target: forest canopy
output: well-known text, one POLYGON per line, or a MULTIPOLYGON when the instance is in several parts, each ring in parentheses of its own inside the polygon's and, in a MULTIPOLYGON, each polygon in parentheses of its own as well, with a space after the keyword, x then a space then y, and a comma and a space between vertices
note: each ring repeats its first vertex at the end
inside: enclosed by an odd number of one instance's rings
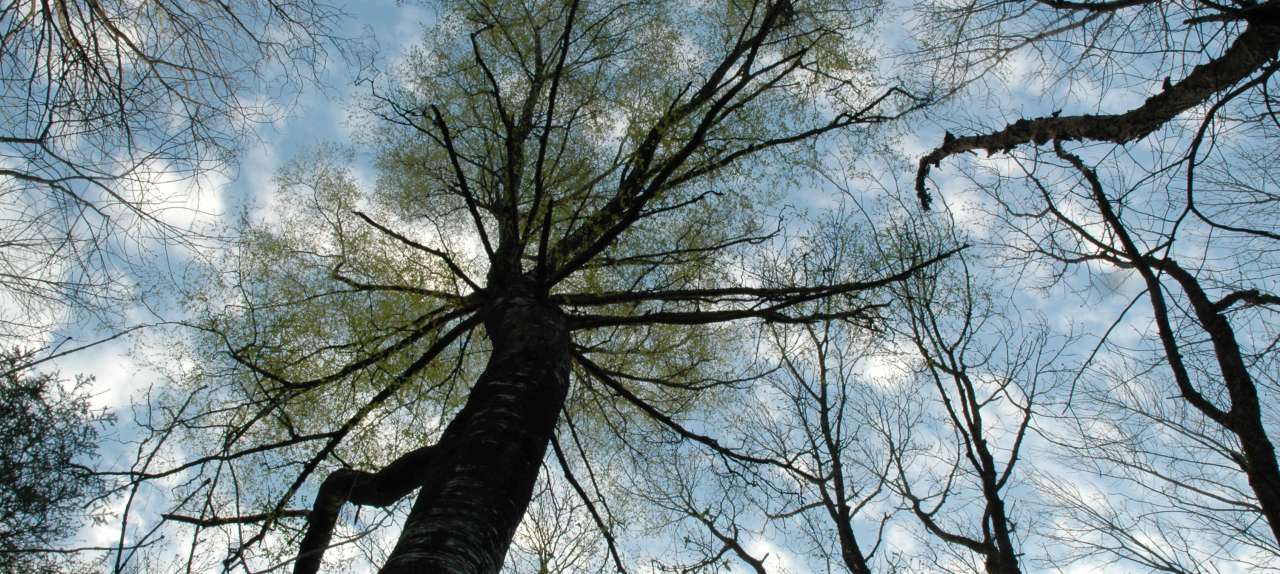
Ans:
MULTIPOLYGON (((113 457, 93 458, 92 431, 66 455, 85 514, 109 525, 110 544, 50 541, 0 552, 122 571, 637 572, 854 572, 1267 571, 1280 561, 1280 470, 1273 441, 1280 426, 1275 317, 1279 116, 1280 2, 1028 1, 890 3, 817 0, 487 2, 431 1, 424 29, 351 104, 352 139, 296 151, 271 182, 175 273, 145 275, 183 307, 137 337, 136 358, 155 381, 115 415, 113 457)), ((100 122, 78 108, 45 114, 45 125, 109 126, 85 139, 91 147, 143 124, 154 137, 167 133, 146 102, 186 102, 188 128, 232 127, 258 58, 314 64, 331 29, 341 10, 310 3, 225 3, 205 17, 167 3, 128 12, 108 3, 70 1, 4 9, 5 51, 42 63, 40 85, 73 89, 94 72, 152 91, 107 93, 123 103, 100 122), (133 39, 190 17, 222 31, 193 44, 249 34, 262 52, 237 63, 195 48, 154 55, 133 39), (223 124, 203 124, 175 80, 202 87, 223 124), (49 65, 46 33, 57 34, 74 74, 49 65), (106 54, 132 54, 135 64, 93 63, 106 54)), ((128 163, 54 153, 72 144, 51 127, 41 141, 2 141, 44 150, 5 169, 6 189, 22 197, 71 197, 77 212, 122 208, 149 221, 148 203, 96 203, 76 190, 139 185, 128 163)), ((88 276, 102 268, 17 244, 5 256, 58 258, 61 277, 88 276)), ((172 141, 195 172, 211 131, 172 141)), ((71 425, 111 422, 75 393, 71 425)), ((29 105, 57 108, 64 99, 28 96, 29 105)))

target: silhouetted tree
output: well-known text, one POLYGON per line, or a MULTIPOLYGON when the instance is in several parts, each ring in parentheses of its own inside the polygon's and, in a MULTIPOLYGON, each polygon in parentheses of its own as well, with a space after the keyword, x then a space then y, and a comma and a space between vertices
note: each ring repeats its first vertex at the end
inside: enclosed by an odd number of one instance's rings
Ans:
MULTIPOLYGON (((1182 536, 1223 544, 1207 556, 1233 555, 1239 543, 1253 546, 1267 558, 1239 557, 1243 561, 1274 560, 1280 537, 1280 472, 1275 451, 1274 314, 1280 301, 1274 293, 1276 163, 1258 155, 1277 136, 1275 74, 1280 53, 1280 2, 1234 4, 1047 1, 1031 7, 1001 2, 970 11, 942 9, 941 62, 1000 62, 1019 49, 1031 50, 1070 87, 1088 81, 1117 81, 1117 87, 1151 95, 1125 110, 1101 99, 1102 113, 1053 113, 1025 119, 982 133, 951 136, 920 160, 915 189, 927 206, 930 169, 963 152, 1012 155, 1012 171, 976 175, 1008 258, 1044 268, 1052 282, 1103 272, 1138 278, 1152 323, 1146 332, 1157 349, 1119 348, 1104 338, 1099 347, 1124 353, 1158 350, 1160 376, 1123 374, 1107 385, 1123 384, 1133 390, 1118 396, 1140 398, 1110 413, 1118 418, 1112 430, 1136 431, 1131 415, 1180 436, 1191 461, 1174 452, 1152 452, 1140 444, 1117 459, 1118 449, 1097 450, 1106 476, 1126 479, 1164 500, 1170 527, 1188 514, 1218 514, 1222 524, 1235 524, 1224 537, 1182 536), (1159 402, 1179 399, 1195 413, 1179 413, 1159 402), (1267 529, 1271 540, 1256 547, 1257 529, 1267 529)), ((1117 543, 1112 553, 1152 567, 1172 564, 1121 531, 1127 526, 1099 510, 1094 523, 1117 543)), ((974 69, 951 68, 963 84, 980 76, 974 69)), ((1107 425, 1107 409, 1094 409, 1101 425, 1107 425)))
POLYGON ((700 390, 646 374, 667 364, 675 373, 716 356, 728 322, 802 323, 830 319, 869 322, 875 302, 857 295, 901 280, 947 254, 884 262, 837 283, 775 286, 731 265, 776 237, 751 205, 769 202, 769 186, 787 181, 823 134, 887 121, 921 104, 893 84, 877 84, 853 48, 875 7, 761 1, 715 6, 663 2, 620 4, 446 2, 426 46, 408 56, 402 84, 379 92, 381 178, 376 193, 366 195, 330 151, 281 174, 285 206, 277 221, 250 223, 234 271, 212 279, 198 301, 210 301, 208 316, 192 323, 207 332, 190 386, 164 409, 154 407, 142 452, 158 452, 172 436, 199 452, 174 465, 144 455, 128 475, 137 485, 167 476, 180 481, 170 519, 215 534, 250 523, 258 525, 233 541, 226 566, 250 567, 251 551, 292 517, 305 517, 294 570, 316 572, 346 505, 385 507, 418 492, 382 571, 497 572, 529 501, 577 369, 582 382, 612 396, 604 408, 629 410, 711 449, 721 448, 715 439, 679 423, 680 404, 697 399, 700 390), (234 479, 258 465, 290 468, 250 484, 234 479), (827 297, 843 302, 823 312, 803 305, 827 297), (308 510, 293 506, 319 482, 308 510))
POLYGON ((0 571, 16 573, 49 570, 68 571, 89 566, 75 561, 76 549, 61 545, 73 537, 92 503, 106 492, 106 483, 90 467, 97 450, 100 429, 111 419, 90 405, 89 388, 92 378, 77 375, 73 382, 63 380, 55 373, 35 373, 17 367, 29 360, 29 353, 5 350, 0 356, 0 363, 7 371, 0 383, 0 480, 5 486, 0 492, 0 571))

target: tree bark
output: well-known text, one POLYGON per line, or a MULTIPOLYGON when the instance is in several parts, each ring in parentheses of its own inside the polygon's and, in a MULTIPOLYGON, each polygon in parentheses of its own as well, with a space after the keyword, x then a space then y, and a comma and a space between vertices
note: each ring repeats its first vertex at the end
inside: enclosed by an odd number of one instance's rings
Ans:
POLYGON ((381 570, 384 574, 435 572, 464 574, 499 572, 515 530, 524 514, 568 389, 569 341, 565 317, 557 307, 529 294, 499 297, 484 311, 485 328, 494 347, 487 366, 472 390, 467 403, 442 434, 433 468, 419 493, 393 553, 381 570))

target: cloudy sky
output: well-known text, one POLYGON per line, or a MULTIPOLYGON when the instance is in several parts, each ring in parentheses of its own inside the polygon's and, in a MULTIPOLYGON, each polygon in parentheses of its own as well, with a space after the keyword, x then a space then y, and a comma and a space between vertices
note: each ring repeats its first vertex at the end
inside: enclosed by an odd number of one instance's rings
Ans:
MULTIPOLYGON (((359 99, 369 93, 368 83, 356 84, 361 71, 349 67, 342 58, 332 57, 321 84, 304 86, 294 105, 272 123, 260 125, 238 158, 238 164, 225 172, 207 175, 196 182, 164 182, 163 195, 183 198, 178 209, 168 210, 168 221, 200 227, 234 222, 243 211, 254 217, 270 217, 274 175, 283 164, 321 144, 352 145, 355 131, 352 112, 359 99)), ((376 50, 374 64, 379 70, 391 70, 407 48, 417 41, 432 15, 420 5, 386 0, 346 3, 345 10, 352 16, 343 21, 342 35, 371 41, 376 50)), ((150 379, 127 354, 136 341, 123 337, 64 357, 44 367, 68 373, 88 373, 97 377, 97 404, 110 409, 129 405, 129 396, 146 386, 150 379)), ((55 338, 64 350, 96 340, 94 332, 85 332, 82 325, 68 324, 55 338)), ((178 318, 165 311, 137 308, 128 313, 131 325, 178 318)), ((366 163, 354 166, 361 180, 371 182, 373 177, 366 163)), ((179 251, 167 253, 175 260, 164 263, 180 265, 188 255, 179 251)))
MULTIPOLYGON (((235 169, 201 178, 198 190, 189 182, 166 182, 167 194, 183 198, 179 209, 171 210, 170 221, 198 226, 213 226, 234 221, 245 210, 253 217, 270 217, 274 175, 282 164, 316 146, 328 143, 351 145, 353 133, 352 106, 369 91, 368 84, 357 85, 358 71, 347 66, 341 58, 332 58, 321 86, 305 86, 291 109, 274 123, 261 125, 240 156, 235 169)), ((120 423, 109 434, 100 454, 108 467, 119 469, 128 468, 136 454, 127 442, 132 437, 130 403, 160 380, 137 358, 139 346, 155 344, 154 330, 143 329, 41 365, 40 370, 59 371, 66 377, 74 373, 95 376, 94 405, 117 412, 120 423)), ((351 14, 341 31, 345 36, 375 40, 376 46, 375 66, 381 70, 392 69, 407 48, 417 41, 432 15, 419 5, 388 0, 374 0, 366 2, 348 2, 345 9, 351 14)), ((135 521, 133 528, 145 530, 147 518, 155 518, 167 502, 160 491, 139 497, 130 513, 135 521)), ((53 335, 60 351, 98 340, 102 335, 73 322, 53 335)), ((87 526, 81 537, 90 546, 109 546, 117 542, 119 524, 87 526)), ((127 312, 127 324, 136 325, 182 318, 174 311, 138 307, 127 312)), ((163 267, 179 268, 188 256, 179 250, 166 252, 173 261, 155 261, 163 267)), ((367 165, 356 164, 357 175, 366 181, 373 181, 367 165)), ((121 499, 112 510, 118 513, 123 510, 121 499)))
MULTIPOLYGON (((244 151, 234 172, 203 187, 197 203, 189 204, 211 222, 234 220, 244 209, 255 217, 269 217, 272 203, 272 177, 281 166, 299 154, 321 143, 351 144, 358 127, 352 124, 352 104, 367 94, 368 86, 353 83, 354 71, 337 61, 326 71, 325 86, 306 88, 291 111, 276 123, 262 126, 256 137, 244 151)), ((96 404, 104 408, 123 409, 121 420, 128 422, 127 407, 136 394, 155 382, 154 376, 130 356, 137 339, 122 338, 64 358, 47 367, 67 373, 84 373, 96 376, 96 404)), ((430 13, 419 6, 388 1, 352 2, 345 30, 351 36, 369 35, 378 43, 378 68, 385 70, 393 68, 398 58, 418 39, 424 25, 431 21, 430 13)), ((1034 82, 1029 81, 1013 91, 1014 101, 1020 103, 1021 115, 1037 115, 1062 106, 1067 94, 1045 99, 1027 97, 1034 82)), ((916 157, 940 139, 941 128, 924 123, 903 139, 904 152, 916 157)), ((109 443, 102 452, 109 466, 127 467, 135 453, 118 443, 109 443)), ((115 544, 119 531, 116 525, 94 527, 84 534, 92 546, 115 544)), ((753 540, 751 550, 769 554, 777 561, 790 561, 788 552, 778 542, 758 538, 753 540)), ((1124 306, 1135 291, 1131 286, 1122 285, 1099 299, 1107 307, 1124 306)), ((1031 61, 1015 60, 1011 66, 1012 85, 1019 85, 1018 80, 1036 78, 1036 71, 1031 61)), ((1044 309, 1063 321, 1090 321, 1096 314, 1060 307, 1044 309)), ((140 516, 155 516, 167 501, 157 496, 154 508, 147 508, 152 499, 143 495, 133 510, 140 516)), ((1108 102, 1114 108, 1123 108, 1134 102, 1138 96, 1126 93, 1108 102)), ((985 161, 1012 174, 1015 167, 1007 158, 996 157, 985 161)), ((155 321, 155 315, 141 308, 130 314, 137 323, 155 321)), ((951 180, 946 169, 936 171, 934 178, 945 189, 951 180)), ((366 183, 374 180, 370 170, 357 164, 357 177, 366 183)), ((1075 94, 1077 102, 1099 102, 1099 94, 1075 94)), ((74 326, 67 326, 62 335, 89 339, 74 326)), ((957 191, 946 199, 959 206, 967 199, 957 191)), ((116 438, 122 442, 130 436, 123 426, 116 438)))

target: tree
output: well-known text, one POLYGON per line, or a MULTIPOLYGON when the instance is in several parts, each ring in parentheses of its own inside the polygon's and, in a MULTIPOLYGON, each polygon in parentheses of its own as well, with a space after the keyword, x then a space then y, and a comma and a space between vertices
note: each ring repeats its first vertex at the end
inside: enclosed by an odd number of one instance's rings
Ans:
MULTIPOLYGON (((751 477, 732 487, 745 499, 762 501, 760 511, 770 528, 799 530, 804 538, 788 537, 791 552, 799 552, 801 539, 812 549, 813 567, 852 572, 909 571, 921 564, 924 571, 1022 572, 1026 567, 1024 545, 1039 542, 1026 506, 1032 497, 1027 445, 1036 412, 1064 379, 1063 354, 1070 341, 1027 319, 1012 296, 1003 301, 991 278, 976 277, 983 260, 967 249, 895 285, 882 332, 829 320, 817 325, 771 325, 767 355, 779 365, 752 383, 752 391, 730 404, 734 443, 750 445, 752 454, 766 458, 736 472, 751 477), (911 550, 885 531, 912 531, 928 550, 911 550)), ((865 249, 888 261, 965 244, 944 214, 912 214, 898 205, 892 210, 859 208, 875 234, 860 233, 847 217, 820 221, 800 257, 788 252, 782 274, 802 283, 856 268, 852 262, 868 259, 865 249)))
POLYGON ((233 2, 193 3, 168 0, 145 2, 55 0, 39 2, 10 2, 0 9, 0 189, 0 294, 12 302, 0 317, 0 337, 39 339, 67 319, 68 310, 108 317, 136 295, 121 269, 151 258, 162 246, 195 245, 208 238, 192 220, 211 210, 197 195, 212 171, 228 166, 252 128, 278 115, 286 98, 325 66, 328 44, 346 50, 355 47, 333 34, 339 10, 322 2, 233 2))
MULTIPOLYGON (((973 23, 949 27, 946 57, 994 62, 1029 44, 1046 60, 1099 61, 1099 65, 1063 70, 1070 80, 1125 78, 1150 96, 1132 108, 1099 114, 1047 114, 974 135, 951 136, 920 160, 915 188, 927 206, 929 170, 961 152, 1014 154, 1019 171, 1014 177, 981 178, 995 218, 1007 231, 1009 256, 1049 268, 1050 283, 1102 268, 1135 275, 1148 304, 1156 350, 1163 377, 1125 375, 1116 379, 1137 392, 1123 410, 1180 436, 1200 458, 1181 465, 1180 457, 1138 449, 1116 459, 1114 450, 1098 451, 1105 474, 1160 486, 1151 490, 1166 497, 1167 507, 1215 515, 1238 530, 1209 555, 1234 555, 1241 543, 1262 553, 1242 560, 1272 560, 1280 534, 1280 477, 1274 445, 1273 331, 1267 324, 1277 302, 1269 269, 1274 268, 1274 162, 1259 162, 1254 144, 1275 138, 1275 81, 1280 43, 1280 3, 1266 2, 1233 5, 1131 2, 1045 2, 1027 11, 1002 2, 978 13, 941 12, 973 23), (1170 416, 1176 409, 1158 408, 1145 398, 1173 395, 1192 411, 1170 416), (963 41, 998 27, 1005 31, 966 49, 963 41), (1270 540, 1257 547, 1258 529, 1267 529, 1270 540), (1007 31, 1036 28, 1030 36, 1007 31)), ((1155 556, 1132 538, 1121 537, 1114 554, 1156 567, 1174 568, 1166 557, 1155 556)), ((1125 526, 1104 519, 1092 522, 1113 535, 1125 526)))
POLYGON ((912 443, 885 433, 896 471, 894 487, 931 536, 981 557, 985 572, 1011 574, 1023 571, 1021 542, 1027 535, 1019 530, 1010 493, 1024 479, 1015 479, 1035 410, 1053 385, 1064 345, 1051 344, 1048 330, 1022 318, 1012 302, 999 303, 990 286, 975 278, 966 254, 960 254, 949 268, 914 278, 896 290, 905 315, 903 335, 915 348, 920 361, 915 374, 935 390, 956 447, 941 470, 909 472, 912 443), (976 517, 965 517, 964 506, 977 506, 976 517), (920 475, 934 479, 930 485, 920 475))
MULTIPOLYGON (((736 563, 755 572, 785 572, 784 560, 807 561, 816 567, 853 572, 874 572, 898 566, 883 535, 893 512, 886 512, 889 459, 874 425, 885 416, 895 415, 896 394, 862 376, 860 371, 881 346, 871 327, 861 321, 830 318, 815 322, 773 323, 737 335, 751 342, 737 347, 741 356, 735 376, 700 382, 716 389, 711 400, 691 405, 682 418, 716 432, 717 442, 710 449, 678 440, 691 432, 687 426, 672 430, 670 440, 654 440, 652 430, 633 431, 638 481, 628 489, 658 516, 657 525, 679 541, 680 555, 654 558, 658 571, 682 572, 719 571, 714 565, 736 563), (789 542, 774 551, 766 542, 771 539, 789 542), (645 447, 647 441, 672 444, 669 448, 645 447)), ((873 235, 852 224, 848 213, 838 210, 810 221, 805 234, 788 237, 788 247, 754 266, 765 283, 792 286, 846 283, 874 258, 867 253, 873 235)), ((797 309, 814 316, 836 315, 849 301, 828 298, 802 303, 797 309)))
MULTIPOLYGON (((756 383, 756 394, 768 397, 744 412, 737 427, 747 443, 766 454, 774 467, 786 469, 781 478, 770 479, 767 467, 758 469, 762 492, 754 498, 769 501, 762 510, 778 527, 794 520, 821 562, 838 564, 854 574, 867 574, 896 567, 884 539, 885 527, 894 512, 883 512, 889 490, 891 457, 878 433, 888 419, 904 414, 897 393, 862 374, 863 366, 882 350, 880 333, 853 322, 834 319, 815 324, 769 325, 767 341, 777 366, 756 383)), ((874 235, 858 225, 843 208, 815 223, 812 235, 772 269, 777 281, 797 284, 841 282, 864 261, 877 259, 874 235)), ((843 304, 836 300, 822 300, 809 303, 813 313, 830 314, 843 304)), ((925 251, 905 250, 880 260, 909 259, 925 251)), ((936 251, 955 250, 955 245, 935 245, 936 251)))
POLYGON ((59 545, 78 524, 90 504, 105 493, 107 484, 89 466, 98 446, 99 429, 110 421, 110 417, 91 406, 88 391, 92 378, 80 376, 68 384, 55 373, 36 374, 12 368, 29 361, 28 352, 5 351, 0 361, 8 373, 0 384, 0 479, 5 484, 0 499, 0 570, 13 573, 55 568, 65 571, 76 566, 59 545))
MULTIPOLYGON (((1030 2, 926 5, 916 64, 967 109, 967 90, 1027 53, 1048 71, 1044 91, 1073 95, 1099 87, 1101 115, 1074 104, 996 129, 949 120, 940 146, 920 158, 913 192, 950 210, 957 188, 925 189, 938 166, 961 164, 982 217, 967 221, 976 247, 957 258, 951 244, 913 235, 914 218, 899 211, 867 221, 891 233, 862 235, 844 219, 773 222, 779 190, 835 183, 820 169, 841 133, 863 146, 879 125, 923 106, 924 100, 893 83, 876 82, 867 44, 882 6, 737 0, 713 5, 655 1, 625 4, 444 2, 425 46, 409 54, 396 84, 378 86, 371 105, 379 181, 370 190, 344 150, 325 146, 281 172, 279 219, 242 222, 240 243, 190 296, 195 340, 165 358, 174 383, 140 409, 145 435, 128 478, 131 505, 161 483, 171 506, 163 519, 190 534, 190 549, 176 559, 189 569, 293 567, 299 573, 362 558, 386 570, 498 571, 516 538, 522 567, 551 569, 586 548, 601 569, 625 571, 638 551, 620 536, 646 522, 678 531, 647 564, 657 571, 776 570, 780 560, 758 537, 797 533, 826 568, 865 572, 914 567, 1014 572, 1093 559, 1186 572, 1273 563, 1280 543, 1274 511, 1276 394, 1274 162, 1255 144, 1275 139, 1276 3, 1030 2), (1129 295, 1067 385, 1059 364, 1076 333, 1067 316, 1027 325, 1018 305, 1059 305, 1065 289, 1105 313, 1103 290, 1129 295), (912 373, 889 392, 859 373, 858 361, 897 346, 912 373), (536 497, 579 514, 569 525, 524 516, 536 497), (906 524, 926 545, 923 558, 899 554, 891 529, 906 524), (985 293, 1035 282, 1050 299, 1014 295, 998 306, 985 293), (601 537, 579 546, 587 520, 601 537)), ((144 545, 158 538, 131 526, 126 505, 120 544, 144 545)), ((118 572, 136 557, 120 549, 118 572)))
POLYGON ((626 408, 699 444, 749 460, 679 422, 680 406, 699 400, 700 388, 681 384, 714 359, 727 322, 802 323, 830 319, 870 322, 877 303, 859 294, 897 282, 946 256, 939 252, 904 261, 887 261, 842 283, 770 285, 732 262, 769 246, 778 234, 763 226, 752 202, 767 202, 768 186, 789 181, 824 134, 882 123, 923 103, 893 84, 878 84, 854 48, 877 7, 761 1, 700 7, 671 1, 599 6, 591 3, 445 3, 429 45, 409 56, 403 85, 380 92, 378 114, 390 127, 377 138, 382 173, 377 193, 364 194, 333 149, 280 175, 288 209, 277 222, 248 223, 234 271, 212 279, 194 301, 205 302, 198 366, 164 409, 153 407, 141 453, 161 453, 171 437, 200 452, 178 464, 146 454, 127 475, 136 487, 163 477, 180 482, 168 520, 194 526, 193 541, 256 523, 251 536, 231 538, 226 567, 284 557, 250 553, 292 519, 299 535, 294 572, 318 570, 346 505, 386 507, 418 491, 382 571, 497 572, 527 505, 574 380, 612 395, 605 408, 626 408), (802 304, 832 297, 845 304, 811 312, 802 304), (291 469, 283 483, 254 466, 291 469), (291 505, 313 487, 316 495, 305 510, 291 505), (261 477, 249 484, 235 477, 245 473, 261 477))

